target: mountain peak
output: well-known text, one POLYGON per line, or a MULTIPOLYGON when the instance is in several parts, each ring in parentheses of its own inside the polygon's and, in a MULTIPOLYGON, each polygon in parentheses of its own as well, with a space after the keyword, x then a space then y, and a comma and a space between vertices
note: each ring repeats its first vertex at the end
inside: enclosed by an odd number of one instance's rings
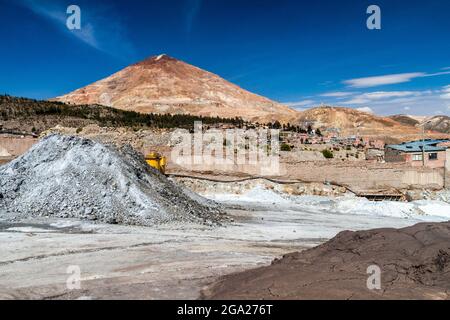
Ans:
POLYGON ((152 65, 158 63, 170 62, 170 61, 174 62, 179 61, 176 59, 171 57, 166 54, 163 53, 163 54, 153 56, 146 58, 146 59, 135 64, 133 65, 135 66, 139 66, 152 65))
POLYGON ((248 121, 269 122, 277 120, 281 122, 293 122, 299 114, 298 112, 261 96, 249 92, 212 73, 171 57, 165 54, 161 54, 148 58, 95 83, 55 99, 57 101, 75 104, 99 104, 143 113, 178 114, 187 114, 204 116, 233 118, 239 116, 248 121))

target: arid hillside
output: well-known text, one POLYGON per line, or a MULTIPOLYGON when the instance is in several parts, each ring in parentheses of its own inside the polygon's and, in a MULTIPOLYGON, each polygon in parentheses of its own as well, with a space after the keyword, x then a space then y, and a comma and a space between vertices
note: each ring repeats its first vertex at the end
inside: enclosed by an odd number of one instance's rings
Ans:
POLYGON ((339 107, 319 107, 305 111, 301 114, 300 119, 302 122, 309 123, 314 127, 325 129, 328 128, 335 128, 340 130, 342 134, 357 134, 366 135, 393 134, 397 135, 408 134, 414 134, 418 132, 416 128, 412 126, 403 124, 389 118, 381 117, 368 113, 359 111, 354 109, 339 107))
POLYGON ((233 117, 239 116, 248 121, 268 122, 277 120, 283 122, 295 121, 298 116, 298 112, 268 99, 249 92, 229 82, 214 74, 165 55, 160 55, 130 66, 104 79, 68 94, 57 98, 54 100, 74 104, 100 104, 124 110, 146 113, 173 114, 186 114, 206 116, 233 117))
POLYGON ((440 115, 442 116, 435 116, 429 119, 425 125, 426 130, 431 130, 446 133, 450 133, 450 117, 440 115))
POLYGON ((428 117, 424 116, 420 117, 408 115, 397 115, 389 117, 392 119, 406 125, 412 125, 410 126, 420 127, 424 124, 426 131, 432 131, 449 134, 450 132, 450 117, 442 115, 432 116, 428 117))
POLYGON ((420 124, 422 120, 408 115, 393 115, 395 116, 390 116, 389 118, 405 125, 412 126, 416 126, 420 124))

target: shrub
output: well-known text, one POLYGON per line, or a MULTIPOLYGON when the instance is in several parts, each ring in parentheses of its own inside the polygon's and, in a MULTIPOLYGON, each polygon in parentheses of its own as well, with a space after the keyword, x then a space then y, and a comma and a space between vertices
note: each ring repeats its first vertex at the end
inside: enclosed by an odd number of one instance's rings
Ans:
POLYGON ((332 152, 329 150, 326 149, 322 151, 323 156, 327 159, 331 159, 335 157, 334 156, 333 152, 332 152))
POLYGON ((293 150, 292 149, 291 146, 285 143, 284 142, 281 146, 281 151, 289 152, 293 150))

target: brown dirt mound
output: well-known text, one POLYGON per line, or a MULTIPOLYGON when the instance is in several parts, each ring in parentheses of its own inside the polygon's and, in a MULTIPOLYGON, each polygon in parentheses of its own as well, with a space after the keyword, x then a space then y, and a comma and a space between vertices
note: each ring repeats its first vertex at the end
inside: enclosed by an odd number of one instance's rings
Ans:
POLYGON ((203 298, 208 299, 354 299, 448 299, 450 287, 450 222, 437 224, 425 223, 403 229, 383 229, 355 232, 344 231, 330 241, 316 248, 299 253, 293 253, 273 262, 271 266, 227 276, 203 291, 203 298), (372 265, 378 265, 381 270, 381 290, 368 290, 367 285, 368 277, 367 268, 372 265))

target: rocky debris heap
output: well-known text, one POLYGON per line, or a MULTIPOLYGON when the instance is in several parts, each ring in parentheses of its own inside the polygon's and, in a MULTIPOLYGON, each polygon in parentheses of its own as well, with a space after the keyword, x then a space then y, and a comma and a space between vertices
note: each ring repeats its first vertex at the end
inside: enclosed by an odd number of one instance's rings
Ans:
POLYGON ((355 232, 344 232, 322 246, 299 253, 293 253, 273 262, 271 266, 227 276, 204 291, 204 298, 211 299, 375 299, 449 299, 450 281, 450 222, 437 224, 424 223, 411 227, 398 230, 394 229, 384 229, 355 232), (377 266, 380 270, 381 289, 377 291, 376 271, 377 266), (372 290, 369 290, 368 281, 372 290))
POLYGON ((160 223, 177 222, 199 222, 207 224, 216 224, 224 217, 218 205, 197 195, 178 185, 147 165, 142 157, 129 146, 119 150, 111 146, 107 146, 91 140, 71 136, 51 135, 42 140, 23 156, 0 168, 0 217, 8 219, 19 219, 34 216, 43 216, 63 218, 77 218, 101 221, 101 222, 149 226, 160 223))

